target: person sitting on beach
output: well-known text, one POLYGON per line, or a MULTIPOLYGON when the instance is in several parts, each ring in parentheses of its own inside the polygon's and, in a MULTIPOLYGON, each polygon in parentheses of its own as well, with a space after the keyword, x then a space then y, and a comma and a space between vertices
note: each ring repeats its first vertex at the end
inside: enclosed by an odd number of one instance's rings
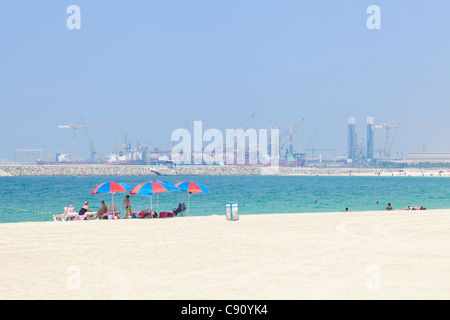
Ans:
POLYGON ((78 215, 83 215, 87 212, 91 212, 91 210, 89 208, 88 202, 85 202, 84 206, 81 208, 78 215))
POLYGON ((386 208, 388 210, 392 210, 393 209, 390 203, 389 202, 386 208))
POLYGON ((108 208, 105 203, 105 201, 101 201, 101 206, 98 210, 96 215, 95 218, 102 219, 105 213, 106 214, 108 212, 108 208))
MULTIPOLYGON (((74 207, 71 205, 70 204, 67 210, 67 213, 76 213, 76 211, 75 207, 74 207)), ((75 218, 73 216, 69 219, 71 220, 74 220, 75 218)))

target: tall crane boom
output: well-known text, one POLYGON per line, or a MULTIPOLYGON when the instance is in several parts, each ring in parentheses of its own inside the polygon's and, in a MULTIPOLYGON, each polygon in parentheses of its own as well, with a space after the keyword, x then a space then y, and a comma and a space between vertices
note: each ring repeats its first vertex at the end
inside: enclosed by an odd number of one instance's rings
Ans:
POLYGON ((247 122, 242 128, 243 132, 242 133, 236 141, 235 146, 236 146, 238 142, 241 138, 242 136, 245 132, 253 118, 255 114, 256 113, 253 113, 247 122))
POLYGON ((146 109, 139 119, 130 136, 129 141, 131 144, 132 142, 132 141, 136 132, 140 125, 142 120, 146 114, 147 112, 147 111, 146 109))
POLYGON ((281 144, 281 149, 283 148, 285 144, 289 141, 293 141, 291 139, 293 135, 296 131, 300 125, 304 120, 303 118, 290 133, 286 140, 281 144))
POLYGON ((106 126, 102 125, 98 126, 91 126, 81 125, 83 126, 76 125, 73 123, 69 125, 60 125, 59 124, 58 129, 71 129, 73 130, 72 143, 72 163, 75 164, 76 160, 76 129, 81 128, 108 128, 119 127, 117 126, 106 126))
POLYGON ((233 146, 233 150, 235 148, 238 142, 242 137, 245 133, 245 131, 248 127, 252 120, 255 114, 256 113, 253 113, 246 123, 241 129, 243 130, 240 136, 238 137, 237 138, 235 143, 232 143, 232 141, 234 138, 233 136, 228 144, 228 146, 233 146))
POLYGON ((91 155, 90 158, 91 162, 95 162, 95 156, 97 152, 96 151, 94 146, 94 142, 93 139, 91 139, 88 132, 88 128, 86 126, 85 121, 83 117, 81 117, 82 121, 85 131, 86 137, 88 141, 91 155))

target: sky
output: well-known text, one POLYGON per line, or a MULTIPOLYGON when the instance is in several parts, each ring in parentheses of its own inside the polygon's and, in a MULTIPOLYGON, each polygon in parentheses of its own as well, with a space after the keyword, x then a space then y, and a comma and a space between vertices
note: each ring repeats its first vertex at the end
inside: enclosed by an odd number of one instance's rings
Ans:
MULTIPOLYGON (((72 130, 57 128, 71 123, 98 126, 118 126, 77 131, 77 153, 85 156, 91 139, 99 155, 104 157, 127 137, 128 142, 168 148, 173 145, 170 139, 174 129, 185 128, 193 132, 193 120, 202 121, 204 130, 211 128, 222 130, 241 128, 255 112, 249 128, 262 129, 277 124, 283 139, 291 125, 305 119, 293 136, 294 147, 298 152, 308 148, 334 149, 332 155, 347 155, 347 118, 355 117, 359 142, 366 138, 366 116, 374 116, 376 124, 406 125, 435 124, 434 130, 430 127, 407 127, 392 131, 391 157, 413 151, 450 151, 450 127, 447 123, 450 113, 450 2, 446 0, 416 1, 399 0, 341 1, 249 0, 81 1, 4 1, 0 2, 0 158, 12 160, 12 149, 43 148, 45 161, 57 152, 70 153, 72 148, 72 130), (365 23, 370 16, 366 11, 370 5, 378 5, 381 10, 381 29, 370 30, 365 23), (68 30, 66 21, 71 15, 66 12, 70 5, 79 5, 81 29, 68 30)), ((384 149, 385 129, 375 129, 375 150, 384 149)))

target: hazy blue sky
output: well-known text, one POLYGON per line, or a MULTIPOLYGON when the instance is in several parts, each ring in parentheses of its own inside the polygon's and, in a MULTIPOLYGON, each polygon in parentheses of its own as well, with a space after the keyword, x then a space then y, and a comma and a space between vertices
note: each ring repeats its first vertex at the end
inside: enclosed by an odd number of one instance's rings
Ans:
MULTIPOLYGON (((428 149, 450 151, 450 127, 447 123, 450 115, 450 4, 449 0, 413 1, 372 1, 226 0, 104 1, 5 1, 0 2, 0 158, 12 159, 12 148, 43 148, 46 158, 57 152, 71 153, 72 130, 58 130, 57 126, 75 121, 79 125, 83 116, 88 125, 119 125, 116 129, 93 129, 89 131, 100 154, 106 155, 119 142, 123 133, 131 135, 143 113, 145 115, 132 141, 164 147, 171 147, 170 136, 174 129, 187 126, 192 130, 192 120, 202 120, 204 128, 239 128, 255 112, 251 128, 268 128, 270 122, 277 123, 282 132, 303 118, 304 122, 294 136, 295 150, 307 147, 314 133, 318 135, 312 142, 316 148, 337 148, 336 154, 347 154, 347 116, 356 116, 359 141, 365 138, 366 116, 375 116, 375 123, 406 124, 437 123, 428 149), (66 27, 67 7, 72 4, 81 7, 81 30, 70 30, 66 27), (381 7, 381 30, 368 30, 366 8, 372 3, 381 7)), ((396 134, 392 153, 420 150, 430 137, 431 128, 401 128, 396 134)), ((78 155, 89 149, 84 130, 78 130, 78 155)), ((376 129, 376 150, 384 145, 385 129, 376 129)))

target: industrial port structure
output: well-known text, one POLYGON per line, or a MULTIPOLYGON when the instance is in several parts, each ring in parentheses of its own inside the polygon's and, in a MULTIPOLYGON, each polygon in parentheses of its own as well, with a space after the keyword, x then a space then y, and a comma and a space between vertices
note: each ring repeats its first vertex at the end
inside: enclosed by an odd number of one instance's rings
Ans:
MULTIPOLYGON (((381 162, 450 162, 450 152, 431 152, 427 150, 429 142, 425 145, 422 151, 411 152, 405 159, 391 159, 392 143, 399 128, 408 127, 432 127, 432 133, 436 125, 432 124, 398 125, 376 124, 374 116, 367 116, 366 121, 366 135, 365 139, 358 140, 355 117, 348 117, 347 122, 348 130, 347 147, 347 155, 336 157, 331 160, 323 161, 321 151, 336 151, 336 149, 321 149, 313 146, 312 142, 318 132, 315 130, 308 142, 304 142, 300 151, 294 149, 294 142, 295 134, 305 119, 301 119, 295 125, 291 122, 289 130, 282 132, 275 143, 270 134, 273 123, 269 124, 268 150, 271 150, 271 144, 277 144, 279 154, 270 154, 271 157, 276 157, 280 166, 295 167, 326 164, 336 166, 375 166, 381 162), (375 153, 375 129, 385 129, 384 148, 379 148, 379 158, 375 153), (393 138, 391 132, 395 129, 393 138)), ((128 136, 124 135, 124 143, 118 146, 109 154, 107 159, 97 159, 95 145, 88 132, 88 128, 110 128, 118 126, 87 126, 82 118, 82 125, 77 125, 74 120, 70 125, 59 125, 58 129, 72 129, 72 154, 57 153, 53 160, 43 161, 43 149, 14 149, 14 162, 19 164, 60 165, 66 164, 127 165, 167 165, 172 166, 174 161, 171 147, 167 150, 156 147, 151 147, 137 143, 134 147, 126 140, 128 136), (76 133, 77 129, 84 129, 89 145, 89 158, 76 158, 77 148, 77 138, 76 133)), ((236 153, 239 140, 245 138, 243 133, 234 140, 225 143, 224 147, 232 145, 236 153)), ((240 128, 244 132, 248 129, 254 117, 254 112, 250 117, 240 128)), ((252 156, 248 144, 245 144, 245 165, 249 165, 248 159, 252 156)), ((215 164, 231 164, 223 162, 215 164)), ((276 122, 274 128, 278 129, 276 122)), ((136 126, 132 135, 136 132, 136 126)), ((194 152, 190 156, 195 157, 194 152)), ((255 165, 261 165, 260 161, 255 165)))
POLYGON ((368 116, 366 124, 366 145, 364 151, 364 144, 358 143, 358 139, 356 131, 356 121, 355 117, 348 117, 348 153, 347 162, 351 164, 359 164, 368 165, 372 164, 375 160, 387 162, 392 162, 391 155, 392 144, 391 131, 393 129, 408 127, 432 127, 432 129, 429 140, 423 147, 424 150, 420 152, 411 152, 409 156, 404 160, 394 160, 400 162, 450 162, 450 152, 429 152, 427 151, 430 140, 436 124, 395 125, 390 125, 386 123, 379 125, 375 124, 373 116, 368 116), (374 130, 380 128, 385 129, 385 136, 384 149, 381 150, 384 156, 377 159, 375 157, 375 139, 374 130))
MULTIPOLYGON (((66 164, 87 165, 91 164, 102 165, 156 165, 160 164, 165 165, 173 165, 174 161, 171 147, 167 151, 157 147, 150 148, 150 146, 142 145, 138 143, 133 147, 131 143, 127 142, 126 135, 124 135, 123 143, 115 147, 113 152, 109 154, 107 159, 97 159, 93 140, 89 137, 88 128, 110 128, 118 126, 102 126, 94 125, 90 126, 86 125, 82 117, 83 125, 76 125, 74 120, 70 125, 60 125, 57 129, 72 129, 72 154, 57 153, 55 158, 46 162, 41 158, 35 162, 40 165, 62 165, 66 164), (84 129, 89 142, 90 158, 77 158, 77 129, 84 129)), ((278 159, 281 166, 303 166, 306 162, 306 152, 298 152, 294 150, 293 136, 305 119, 301 119, 295 126, 291 123, 288 131, 278 137, 280 140, 275 141, 271 135, 271 131, 269 129, 268 150, 275 145, 279 148, 279 154, 271 154, 268 156, 278 159)), ((239 149, 239 142, 246 139, 246 134, 244 134, 252 121, 255 114, 253 113, 247 121, 239 129, 242 133, 231 140, 224 143, 224 150, 231 146, 235 152, 235 160, 239 151, 245 154, 245 165, 249 165, 249 158, 254 156, 249 145, 244 143, 245 150, 239 149)), ((189 152, 192 158, 198 156, 198 149, 193 152, 189 152)), ((259 162, 253 165, 262 164, 259 162)))

